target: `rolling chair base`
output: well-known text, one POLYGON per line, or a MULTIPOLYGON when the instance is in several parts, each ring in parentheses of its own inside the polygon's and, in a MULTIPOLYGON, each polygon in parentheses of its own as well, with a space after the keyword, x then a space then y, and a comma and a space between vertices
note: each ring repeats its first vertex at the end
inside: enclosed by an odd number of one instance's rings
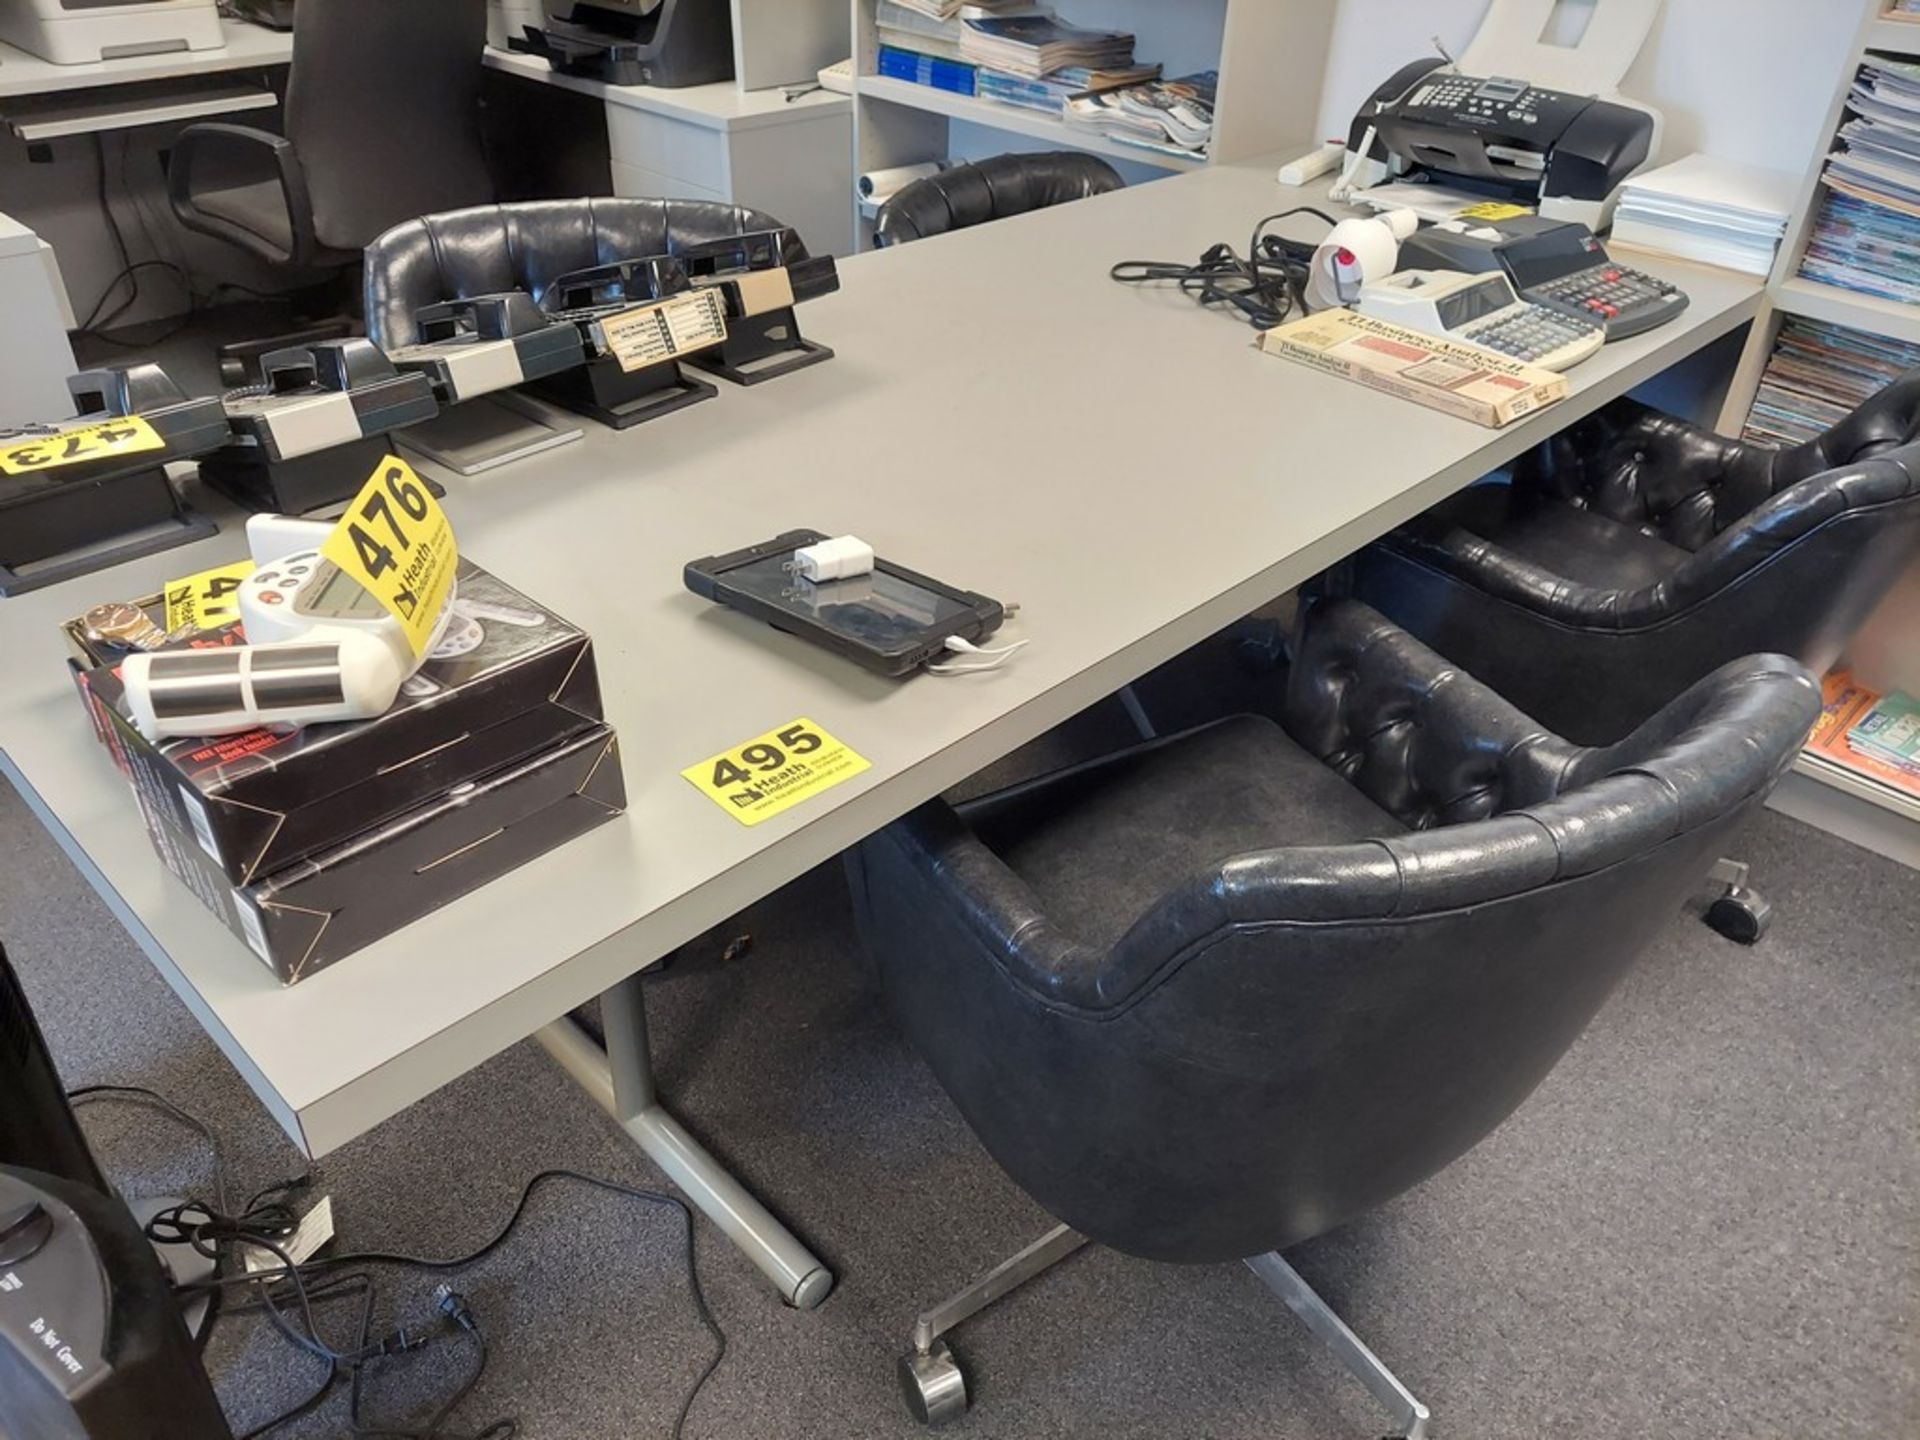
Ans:
POLYGON ((1722 936, 1744 945, 1754 945, 1766 932, 1772 916, 1772 905, 1761 895, 1747 886, 1749 868, 1746 863, 1724 858, 1715 864, 1710 876, 1712 882, 1722 887, 1722 893, 1710 902, 1703 917, 1706 924, 1722 936))
MULTIPOLYGON (((1088 1238, 1061 1224, 1015 1255, 984 1273, 965 1289, 919 1315, 909 1350, 897 1361, 897 1376, 908 1409, 921 1423, 936 1427, 962 1416, 970 1405, 965 1376, 944 1334, 1089 1244, 1088 1238)), ((1246 1259, 1245 1264, 1261 1279, 1392 1415, 1396 1428, 1389 1440, 1427 1440, 1431 1413, 1276 1251, 1246 1259)))

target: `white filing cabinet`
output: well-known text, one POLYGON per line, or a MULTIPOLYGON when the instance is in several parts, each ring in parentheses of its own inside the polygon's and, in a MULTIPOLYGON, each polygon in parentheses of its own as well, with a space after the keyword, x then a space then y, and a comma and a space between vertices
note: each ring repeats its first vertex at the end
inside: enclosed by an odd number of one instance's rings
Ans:
POLYGON ((0 316, 6 317, 7 343, 0 347, 0 425, 69 418, 74 410, 65 380, 77 369, 66 331, 72 320, 52 250, 33 231, 0 213, 0 316))

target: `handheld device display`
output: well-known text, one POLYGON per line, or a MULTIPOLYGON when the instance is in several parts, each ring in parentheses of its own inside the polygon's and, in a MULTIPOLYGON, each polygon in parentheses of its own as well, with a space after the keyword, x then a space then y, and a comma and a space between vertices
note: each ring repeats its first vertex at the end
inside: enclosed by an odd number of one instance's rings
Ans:
POLYGON ((543 310, 557 319, 569 320, 578 325, 591 358, 585 366, 548 377, 534 386, 535 394, 615 428, 625 428, 717 396, 715 386, 686 375, 677 358, 678 345, 663 345, 664 359, 636 366, 621 361, 614 331, 629 311, 692 293, 692 281, 676 256, 660 255, 625 259, 564 274, 549 284, 539 299, 543 310))
POLYGON ((355 337, 272 351, 262 357, 263 383, 228 392, 221 400, 233 431, 233 442, 202 463, 202 476, 245 507, 278 514, 299 514, 350 499, 391 447, 386 432, 434 418, 440 410, 426 375, 400 372, 369 340, 355 337))
POLYGON ((1394 73, 1359 110, 1351 126, 1341 184, 1347 190, 1368 188, 1396 176, 1424 177, 1537 207, 1544 217, 1580 221, 1597 230, 1609 223, 1620 185, 1649 160, 1657 138, 1657 117, 1647 109, 1605 99, 1552 90, 1517 79, 1472 77, 1458 73, 1447 60, 1435 57, 1412 62, 1394 73))
POLYGON ((779 227, 684 247, 675 254, 694 286, 717 286, 726 299, 727 335, 717 348, 690 357, 691 364, 741 385, 753 385, 833 357, 833 350, 801 336, 794 310, 795 304, 839 289, 836 263, 831 256, 813 257, 789 267, 784 256, 793 232, 779 227))
POLYGON ((684 569, 684 584, 696 595, 735 608, 883 675, 901 676, 950 652, 949 639, 973 643, 997 631, 1006 616, 999 601, 951 586, 877 558, 868 574, 818 583, 806 579, 794 569, 796 551, 831 539, 817 530, 795 530, 753 547, 689 562, 684 569))
POLYGON ((1687 293, 1657 278, 1614 262, 1599 239, 1584 224, 1521 216, 1493 222, 1447 222, 1422 229, 1403 246, 1403 259, 1412 267, 1478 272, 1501 270, 1525 300, 1600 319, 1608 341, 1631 337, 1667 323, 1687 307, 1687 293))
MULTIPOLYGON (((300 726, 311 723, 369 718, 388 710, 419 663, 400 624, 371 593, 318 553, 332 526, 262 514, 248 522, 249 547, 257 568, 238 590, 239 611, 249 644, 218 649, 135 653, 122 662, 122 678, 133 723, 147 739, 232 734, 266 725, 300 726)), ((443 633, 454 610, 451 601, 442 611, 433 638, 443 633)))
POLYGON ((1355 309, 1362 315, 1424 333, 1451 337, 1547 370, 1564 370, 1595 353, 1604 341, 1604 330, 1598 319, 1521 301, 1504 274, 1405 270, 1363 286, 1355 309))
POLYGON ((165 464, 205 456, 230 439, 229 424, 217 398, 188 398, 158 365, 144 364, 79 372, 67 380, 78 418, 40 425, 0 429, 0 596, 12 596, 209 535, 217 528, 186 504, 168 479, 165 464))
POLYGON ((584 364, 587 357, 579 327, 545 315, 526 292, 514 291, 459 299, 424 307, 415 315, 421 338, 417 343, 388 351, 388 358, 400 372, 418 372, 428 378, 439 401, 450 404, 488 394, 584 364))

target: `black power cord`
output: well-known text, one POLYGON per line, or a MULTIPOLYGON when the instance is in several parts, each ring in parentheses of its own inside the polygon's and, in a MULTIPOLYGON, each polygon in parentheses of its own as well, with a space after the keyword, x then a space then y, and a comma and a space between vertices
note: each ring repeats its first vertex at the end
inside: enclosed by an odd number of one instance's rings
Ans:
POLYGON ((312 1186, 311 1175, 294 1177, 258 1191, 237 1214, 230 1210, 223 1147, 214 1129, 151 1089, 103 1084, 75 1089, 68 1097, 77 1103, 108 1098, 155 1108, 202 1137, 212 1158, 214 1204, 190 1199, 153 1216, 146 1233, 155 1243, 185 1245, 216 1261, 215 1275, 175 1287, 179 1296, 243 1294, 210 1317, 259 1309, 291 1345, 326 1365, 324 1378, 307 1397, 238 1438, 254 1440, 317 1408, 349 1376, 349 1426, 357 1440, 512 1440, 518 1422, 500 1419, 469 1435, 446 1428, 451 1416, 478 1386, 490 1358, 486 1333, 465 1297, 443 1282, 433 1293, 439 1314, 471 1342, 475 1360, 460 1386, 419 1423, 368 1422, 364 1415, 364 1376, 372 1362, 419 1349, 429 1338, 402 1327, 377 1340, 370 1337, 376 1297, 372 1268, 395 1267, 445 1273, 462 1271, 495 1253, 514 1234, 537 1189, 561 1179, 677 1212, 684 1236, 687 1285, 698 1318, 714 1342, 714 1352, 682 1400, 670 1434, 680 1440, 694 1403, 727 1354, 727 1338, 708 1305, 698 1273, 692 1212, 679 1197, 562 1169, 542 1170, 528 1181, 507 1221, 477 1249, 448 1259, 387 1252, 342 1253, 296 1263, 284 1246, 298 1229, 299 1217, 286 1196, 312 1186), (323 1339, 315 1308, 346 1297, 361 1301, 353 1344, 342 1349, 323 1339), (248 1272, 242 1257, 247 1246, 266 1252, 281 1263, 248 1272))
POLYGON ((1205 308, 1226 307, 1261 331, 1283 324, 1297 308, 1302 308, 1310 261, 1316 246, 1267 233, 1269 225, 1302 213, 1325 221, 1330 228, 1338 222, 1318 209, 1302 206, 1267 216, 1254 226, 1244 258, 1225 241, 1212 245, 1194 262, 1140 260, 1119 262, 1110 269, 1111 279, 1124 284, 1173 284, 1205 308))

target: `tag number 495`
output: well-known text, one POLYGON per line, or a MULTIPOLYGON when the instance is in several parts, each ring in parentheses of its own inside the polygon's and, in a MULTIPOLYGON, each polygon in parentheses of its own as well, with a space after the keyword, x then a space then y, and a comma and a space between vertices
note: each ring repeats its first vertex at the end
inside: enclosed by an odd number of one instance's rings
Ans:
POLYGON ((430 511, 426 494, 397 467, 389 467, 384 477, 386 490, 373 492, 360 507, 359 516, 349 527, 349 534, 369 578, 377 579, 388 570, 398 568, 393 550, 380 542, 359 521, 382 522, 398 548, 405 551, 411 544, 394 507, 415 522, 424 521, 430 511))
POLYGON ((796 724, 776 734, 778 745, 760 741, 742 748, 737 761, 731 756, 722 757, 715 764, 711 783, 714 788, 751 783, 753 776, 743 765, 765 773, 777 770, 786 763, 789 755, 806 755, 821 748, 823 742, 820 736, 801 725, 796 724))

